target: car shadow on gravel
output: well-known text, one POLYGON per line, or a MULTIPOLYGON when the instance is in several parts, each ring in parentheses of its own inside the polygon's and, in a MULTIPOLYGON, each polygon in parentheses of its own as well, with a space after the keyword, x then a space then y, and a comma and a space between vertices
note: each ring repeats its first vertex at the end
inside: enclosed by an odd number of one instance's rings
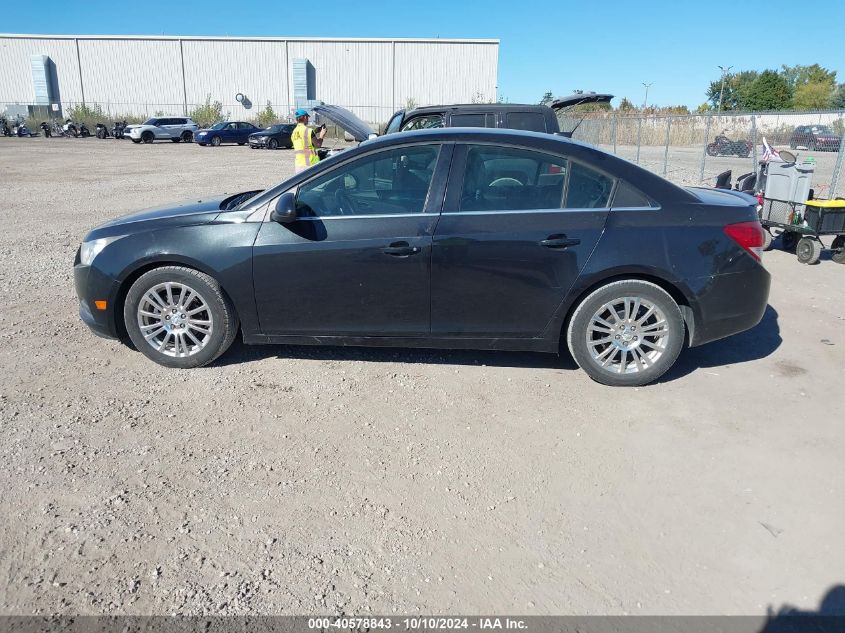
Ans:
POLYGON ((778 312, 769 304, 760 323, 750 330, 695 348, 685 348, 675 364, 658 382, 669 382, 683 377, 697 370, 744 363, 761 359, 771 355, 782 343, 778 321, 778 312))
MULTIPOLYGON (((369 347, 286 345, 245 345, 238 339, 226 354, 215 362, 215 366, 237 365, 273 357, 288 359, 328 361, 359 361, 375 363, 440 364, 452 365, 573 370, 579 369, 563 345, 560 355, 526 352, 423 349, 369 347)), ((758 360, 772 354, 781 344, 777 312, 769 304, 760 323, 749 331, 699 347, 684 350, 673 368, 658 381, 667 382, 679 379, 697 370, 758 360)))

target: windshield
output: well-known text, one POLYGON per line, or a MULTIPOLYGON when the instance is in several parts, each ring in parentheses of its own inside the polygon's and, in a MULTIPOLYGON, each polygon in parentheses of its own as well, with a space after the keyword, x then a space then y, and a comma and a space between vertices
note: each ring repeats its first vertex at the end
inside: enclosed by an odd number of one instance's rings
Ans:
POLYGON ((265 131, 274 133, 282 131, 285 127, 285 125, 280 124, 276 124, 271 126, 265 131))
POLYGON ((224 128, 227 124, 226 122, 218 122, 209 128, 209 129, 214 130, 219 130, 224 128))
POLYGON ((158 121, 158 120, 154 118, 151 118, 144 121, 143 125, 147 125, 156 126, 158 121))
POLYGON ((822 134, 833 134, 833 133, 832 129, 828 126, 813 126, 811 130, 815 133, 822 134))

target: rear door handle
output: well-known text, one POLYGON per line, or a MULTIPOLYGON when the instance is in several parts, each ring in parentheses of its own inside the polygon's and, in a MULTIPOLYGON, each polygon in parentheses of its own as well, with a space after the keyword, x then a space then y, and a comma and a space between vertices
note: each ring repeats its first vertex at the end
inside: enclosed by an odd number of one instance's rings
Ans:
POLYGON ((556 235, 551 235, 547 238, 539 242, 540 245, 549 248, 560 249, 580 244, 580 239, 574 238, 569 238, 563 234, 554 234, 556 235))
POLYGON ((391 243, 391 244, 383 249, 383 252, 388 255, 396 257, 405 257, 420 252, 421 248, 414 246, 415 247, 410 246, 408 242, 404 241, 391 243))

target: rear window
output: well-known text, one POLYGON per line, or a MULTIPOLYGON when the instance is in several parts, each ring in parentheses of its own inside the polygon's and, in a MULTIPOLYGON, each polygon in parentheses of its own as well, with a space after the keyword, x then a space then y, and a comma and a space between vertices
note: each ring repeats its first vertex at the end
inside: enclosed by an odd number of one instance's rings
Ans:
POLYGON ((541 113, 533 112, 508 112, 506 118, 507 124, 507 128, 521 130, 546 132, 546 127, 545 118, 541 113))

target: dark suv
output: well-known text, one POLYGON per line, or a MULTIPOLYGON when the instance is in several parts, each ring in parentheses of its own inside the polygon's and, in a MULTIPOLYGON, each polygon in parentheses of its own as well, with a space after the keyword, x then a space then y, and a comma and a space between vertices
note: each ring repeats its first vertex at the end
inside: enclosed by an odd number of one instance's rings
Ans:
POLYGON ((578 93, 552 101, 549 105, 508 104, 503 103, 491 104, 465 104, 430 106, 398 111, 392 116, 385 129, 385 134, 423 129, 450 127, 475 127, 502 128, 551 133, 567 132, 560 128, 558 114, 572 107, 589 103, 609 103, 613 95, 591 93, 578 93))
POLYGON ((806 147, 809 151, 821 151, 825 150, 834 151, 839 151, 841 140, 841 136, 835 134, 829 126, 823 125, 808 125, 796 127, 792 134, 789 144, 791 149, 796 149, 798 145, 806 147))

